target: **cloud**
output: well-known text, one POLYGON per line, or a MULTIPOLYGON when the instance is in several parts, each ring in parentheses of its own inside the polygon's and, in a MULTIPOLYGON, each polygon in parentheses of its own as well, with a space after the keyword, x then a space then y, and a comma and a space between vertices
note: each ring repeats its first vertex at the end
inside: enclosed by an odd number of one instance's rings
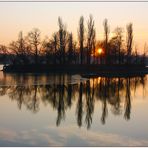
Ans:
MULTIPOLYGON (((135 139, 131 137, 125 136, 120 135, 112 133, 105 133, 100 131, 96 131, 88 130, 83 127, 80 129, 75 126, 71 126, 67 127, 58 127, 58 129, 54 127, 52 128, 55 130, 59 130, 56 132, 60 134, 57 136, 64 138, 66 142, 71 137, 77 137, 77 139, 79 139, 76 144, 79 145, 77 144, 81 141, 85 141, 86 141, 87 144, 91 146, 148 146, 148 140, 144 139, 135 139)), ((85 145, 85 142, 84 143, 84 146, 86 146, 88 145, 85 145)), ((71 145, 67 145, 65 146, 69 146, 71 145)), ((52 127, 48 128, 51 129, 51 128, 52 127)))
POLYGON ((9 139, 11 141, 15 141, 15 137, 16 139, 18 135, 17 134, 15 131, 6 129, 0 129, 0 138, 1 140, 5 140, 9 139))
POLYGON ((59 140, 58 142, 57 139, 50 134, 50 132, 46 131, 46 133, 43 129, 43 131, 35 129, 25 130, 20 131, 16 131, 9 129, 4 128, 0 128, 0 146, 6 146, 4 145, 12 146, 10 145, 15 146, 63 146, 63 141, 59 140))
POLYGON ((125 136, 120 135, 112 133, 105 133, 101 131, 98 131, 88 130, 83 127, 81 127, 81 129, 74 125, 70 125, 72 126, 63 127, 59 127, 51 126, 38 130, 36 129, 32 129, 24 131, 14 131, 10 129, 0 129, 0 146, 5 142, 4 146, 13 141, 12 146, 148 146, 148 140, 146 139, 135 139, 131 137, 125 136))

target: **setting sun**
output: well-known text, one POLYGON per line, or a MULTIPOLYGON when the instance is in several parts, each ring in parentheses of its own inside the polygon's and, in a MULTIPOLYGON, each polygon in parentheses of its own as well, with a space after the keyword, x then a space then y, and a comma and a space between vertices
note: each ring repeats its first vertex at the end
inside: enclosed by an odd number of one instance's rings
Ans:
POLYGON ((103 52, 103 49, 102 48, 98 48, 97 51, 97 52, 100 56, 103 52))

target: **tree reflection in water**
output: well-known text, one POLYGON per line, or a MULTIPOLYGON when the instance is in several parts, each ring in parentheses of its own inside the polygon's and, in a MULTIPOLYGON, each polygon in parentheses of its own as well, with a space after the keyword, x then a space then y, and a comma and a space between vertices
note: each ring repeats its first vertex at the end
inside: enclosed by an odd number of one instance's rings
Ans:
POLYGON ((83 90, 83 84, 84 83, 80 82, 79 91, 79 96, 77 104, 77 123, 80 128, 82 125, 83 109, 83 104, 82 100, 83 90))
POLYGON ((65 75, 40 76, 36 76, 14 75, 6 75, 5 73, 4 78, 0 80, 1 87, 0 85, 0 96, 7 95, 11 100, 16 101, 19 109, 21 110, 22 105, 26 106, 26 108, 34 113, 36 113, 40 110, 39 105, 41 100, 45 105, 50 104, 57 113, 56 125, 59 126, 62 120, 64 120, 66 116, 66 110, 72 107, 75 101, 76 103, 76 114, 77 124, 80 128, 82 125, 83 118, 85 115, 85 123, 88 129, 90 128, 93 120, 94 106, 97 101, 101 102, 102 106, 102 111, 101 120, 102 124, 105 124, 108 113, 108 105, 112 106, 111 107, 111 112, 115 115, 121 115, 123 109, 124 111, 124 117, 126 120, 130 120, 131 108, 132 104, 131 103, 131 91, 133 91, 135 96, 136 88, 141 85, 143 86, 143 95, 145 88, 146 76, 139 77, 113 78, 105 77, 91 78, 84 81, 79 80, 79 81, 75 83, 70 83, 73 81, 71 76, 65 75), (122 107, 121 103, 124 103, 124 108, 122 107))

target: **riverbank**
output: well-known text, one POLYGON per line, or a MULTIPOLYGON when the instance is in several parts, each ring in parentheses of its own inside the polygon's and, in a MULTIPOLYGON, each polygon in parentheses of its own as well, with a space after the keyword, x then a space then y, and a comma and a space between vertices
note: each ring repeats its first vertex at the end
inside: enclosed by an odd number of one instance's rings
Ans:
POLYGON ((91 65, 71 64, 67 64, 61 65, 63 64, 54 65, 50 65, 40 64, 36 65, 32 64, 33 65, 8 65, 3 67, 3 72, 6 73, 54 73, 78 73, 91 75, 92 74, 103 75, 107 74, 108 75, 123 74, 121 75, 128 74, 148 74, 148 67, 147 67, 143 65, 138 65, 134 64, 130 65, 97 65, 95 64, 91 65))

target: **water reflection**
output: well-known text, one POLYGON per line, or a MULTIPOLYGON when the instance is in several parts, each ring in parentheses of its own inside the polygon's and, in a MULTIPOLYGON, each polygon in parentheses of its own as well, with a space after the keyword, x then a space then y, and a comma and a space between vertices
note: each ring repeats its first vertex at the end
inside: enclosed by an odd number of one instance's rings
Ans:
POLYGON ((12 100, 17 102, 17 107, 21 110, 23 104, 28 110, 29 110, 33 113, 39 112, 40 108, 40 103, 41 101, 46 105, 50 104, 53 108, 57 112, 56 125, 59 126, 62 120, 66 119, 66 111, 74 105, 76 104, 76 116, 77 124, 80 128, 83 123, 83 117, 88 130, 90 128, 93 121, 93 115, 95 106, 95 102, 100 102, 102 105, 102 114, 100 118, 102 124, 105 124, 108 114, 108 105, 112 106, 111 107, 111 112, 115 115, 123 115, 120 113, 124 112, 124 117, 126 121, 130 119, 131 110, 132 106, 131 99, 134 95, 138 86, 143 85, 143 93, 145 89, 145 84, 147 79, 146 76, 136 77, 117 78, 103 77, 94 78, 86 79, 79 77, 81 76, 61 75, 42 75, 44 76, 37 75, 33 76, 29 75, 20 75, 4 74, 2 79, 0 81, 0 96, 7 95, 12 100))

